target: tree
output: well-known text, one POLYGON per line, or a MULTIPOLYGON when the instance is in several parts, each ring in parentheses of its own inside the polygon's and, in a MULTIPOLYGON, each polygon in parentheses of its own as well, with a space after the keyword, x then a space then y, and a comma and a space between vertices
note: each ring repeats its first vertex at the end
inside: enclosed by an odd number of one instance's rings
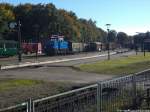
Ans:
POLYGON ((0 3, 0 31, 1 35, 0 33, 2 39, 3 36, 3 38, 8 39, 8 35, 11 33, 8 26, 9 26, 9 22, 13 21, 15 18, 14 14, 12 10, 13 10, 13 6, 10 6, 12 5, 2 3, 1 5, 0 3))
POLYGON ((117 35, 117 43, 120 44, 121 47, 125 47, 125 46, 128 42, 128 35, 127 34, 123 32, 119 32, 117 35))
POLYGON ((83 40, 86 42, 103 41, 106 36, 106 34, 102 29, 97 27, 96 25, 96 21, 93 21, 90 19, 91 20, 79 19, 81 30, 80 28, 81 34, 82 41, 83 40))
POLYGON ((115 30, 111 30, 109 33, 109 42, 116 42, 117 41, 116 37, 117 39, 117 32, 115 30))
MULTIPOLYGON (((97 27, 96 25, 96 21, 94 21, 91 19, 88 20, 84 19, 78 19, 78 18, 75 13, 71 11, 67 11, 63 9, 57 9, 54 5, 50 3, 51 4, 35 4, 37 5, 31 4, 22 4, 15 6, 7 6, 8 8, 4 7, 7 5, 0 7, 3 10, 0 10, 0 31, 8 35, 9 33, 4 30, 5 28, 6 30, 5 25, 8 21, 13 21, 11 20, 17 21, 15 22, 21 21, 21 28, 22 40, 30 40, 28 39, 36 40, 40 37, 43 38, 48 37, 53 34, 63 35, 67 38, 64 38, 71 41, 82 42, 87 42, 102 41, 104 37, 105 39, 106 33, 102 29, 97 27), (8 18, 6 19, 3 18, 8 18)), ((13 33, 13 35, 9 36, 12 37, 17 37, 16 32, 13 33)))

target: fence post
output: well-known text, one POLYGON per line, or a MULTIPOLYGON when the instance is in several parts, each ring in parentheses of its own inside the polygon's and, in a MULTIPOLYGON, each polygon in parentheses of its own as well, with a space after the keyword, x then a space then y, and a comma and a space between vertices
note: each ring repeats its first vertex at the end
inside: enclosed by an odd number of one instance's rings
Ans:
POLYGON ((32 112, 32 100, 31 97, 28 101, 28 112, 32 112))
POLYGON ((136 74, 133 74, 132 79, 132 86, 133 90, 132 93, 133 103, 132 106, 133 104, 133 109, 136 109, 137 105, 136 99, 137 95, 136 90, 136 74))
POLYGON ((147 105, 148 110, 150 106, 150 88, 148 88, 146 93, 147 93, 146 99, 147 105))
POLYGON ((102 83, 100 82, 98 82, 97 91, 97 112, 102 112, 102 83))

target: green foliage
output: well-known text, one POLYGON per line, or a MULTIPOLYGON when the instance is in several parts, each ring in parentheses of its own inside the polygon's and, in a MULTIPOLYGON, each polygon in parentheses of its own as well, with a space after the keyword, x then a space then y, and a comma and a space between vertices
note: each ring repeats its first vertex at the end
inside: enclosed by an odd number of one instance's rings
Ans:
POLYGON ((53 34, 60 34, 65 36, 68 40, 80 42, 85 42, 100 41, 105 40, 106 34, 104 31, 96 26, 96 22, 90 19, 91 20, 82 19, 78 19, 78 18, 75 13, 71 11, 67 11, 63 9, 57 9, 54 5, 50 3, 51 4, 21 4, 16 6, 12 6, 8 4, 0 4, 0 9, 1 7, 0 14, 0 31, 6 35, 8 37, 4 39, 11 39, 9 38, 16 40, 17 34, 17 32, 6 32, 5 29, 9 30, 7 29, 9 28, 5 28, 5 26, 8 26, 8 22, 11 21, 21 21, 21 28, 22 38, 23 40, 34 39, 38 39, 46 37, 48 37, 53 34))
POLYGON ((116 42, 117 40, 117 32, 115 30, 111 30, 109 34, 109 42, 116 42))
POLYGON ((80 30, 81 34, 81 38, 82 36, 81 41, 86 42, 90 42, 99 41, 103 40, 101 39, 107 36, 104 36, 107 34, 101 29, 96 27, 96 21, 92 21, 91 19, 87 20, 83 19, 79 19, 80 24, 81 28, 81 32, 80 30))
POLYGON ((129 39, 126 33, 122 32, 119 32, 117 35, 117 43, 121 45, 123 48, 125 45, 126 44, 129 42, 129 39))
POLYGON ((7 38, 7 35, 5 35, 10 33, 8 25, 9 22, 14 20, 15 19, 13 11, 13 6, 12 6, 8 4, 3 3, 1 4, 0 5, 0 36, 1 40, 3 36, 4 37, 7 38))

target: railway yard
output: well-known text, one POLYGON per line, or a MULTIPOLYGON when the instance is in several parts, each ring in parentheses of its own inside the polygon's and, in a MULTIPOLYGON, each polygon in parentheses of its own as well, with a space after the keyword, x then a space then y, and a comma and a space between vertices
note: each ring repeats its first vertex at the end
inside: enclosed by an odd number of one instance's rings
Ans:
POLYGON ((145 0, 141 1, 123 0, 125 1, 108 0, 104 1, 100 0, 95 1, 65 0, 63 2, 60 0, 9 0, 0 0, 0 112, 150 112, 150 27, 148 26, 150 23, 149 18, 150 2, 145 0))
MULTIPOLYGON (((77 59, 65 62, 56 62, 48 64, 45 64, 37 66, 33 66, 22 68, 17 69, 2 70, 0 71, 0 75, 1 85, 7 85, 6 89, 2 89, 0 85, 0 108, 8 106, 7 107, 27 100, 28 99, 32 97, 34 99, 40 98, 48 96, 62 92, 74 89, 100 81, 116 77, 115 75, 111 75, 92 73, 84 72, 79 70, 73 67, 83 64, 88 63, 92 63, 96 62, 100 60, 106 60, 107 58, 107 53, 101 52, 103 53, 97 52, 93 52, 95 53, 82 54, 74 55, 62 56, 54 57, 50 57, 49 60, 56 60, 56 58, 61 60, 65 58, 66 59, 72 59, 76 58, 77 59), (17 80, 30 81, 39 81, 36 83, 30 83, 30 84, 19 81, 19 82, 21 86, 17 86, 16 83, 18 83, 17 80), (14 82, 15 87, 11 86, 8 85, 11 80, 15 80, 16 82, 14 82), (87 56, 91 57, 94 56, 98 56, 96 57, 84 59, 79 59, 82 57, 87 57, 87 56), (105 56, 101 55, 105 53, 105 56)), ((131 51, 132 52, 128 52, 120 54, 111 55, 111 59, 115 59, 119 57, 125 57, 131 55, 135 55, 135 52, 131 51)), ((44 61, 48 59, 48 57, 42 57, 37 59, 39 60, 37 61, 44 61)), ((27 58, 25 61, 29 61, 32 60, 27 58)), ((5 65, 9 65, 8 63, 5 65)))

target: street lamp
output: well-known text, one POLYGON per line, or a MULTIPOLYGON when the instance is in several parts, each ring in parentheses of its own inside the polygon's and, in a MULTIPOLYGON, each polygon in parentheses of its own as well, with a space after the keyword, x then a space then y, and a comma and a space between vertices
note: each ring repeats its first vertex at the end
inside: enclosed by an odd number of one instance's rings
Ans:
POLYGON ((106 24, 107 30, 108 32, 107 37, 107 41, 108 53, 108 60, 110 60, 110 56, 109 43, 109 35, 110 29, 109 29, 111 25, 112 24, 106 24))

